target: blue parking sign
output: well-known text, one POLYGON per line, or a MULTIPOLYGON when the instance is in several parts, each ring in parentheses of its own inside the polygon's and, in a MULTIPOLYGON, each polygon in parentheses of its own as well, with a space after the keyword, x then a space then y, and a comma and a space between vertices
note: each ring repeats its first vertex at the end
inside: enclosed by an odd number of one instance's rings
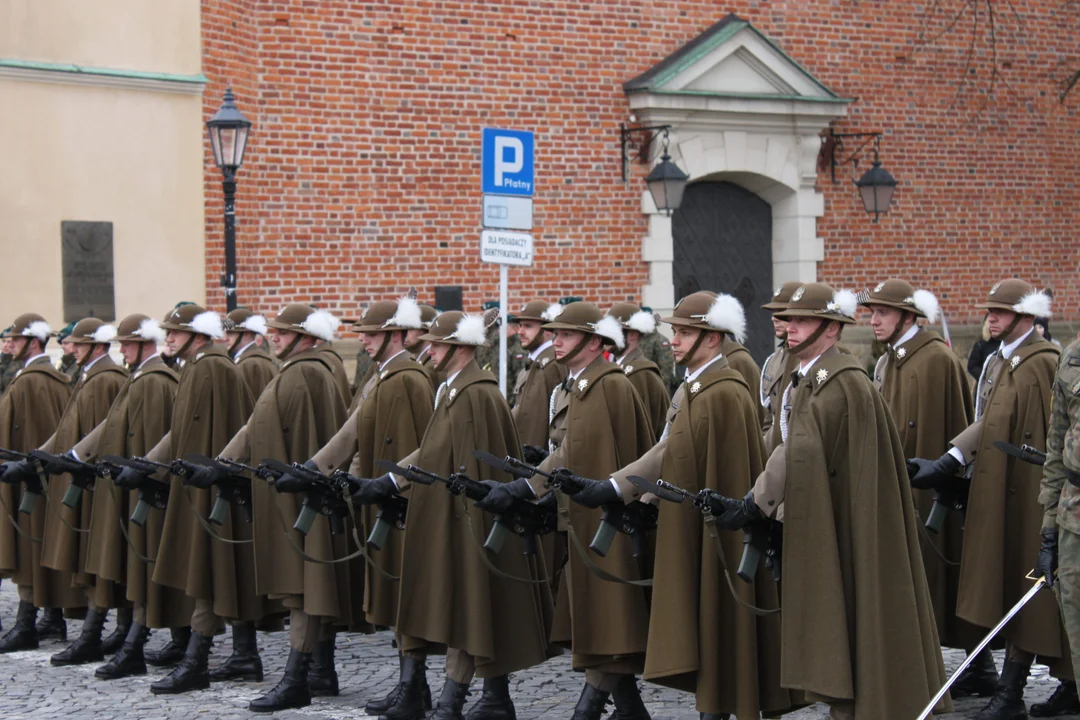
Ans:
POLYGON ((482 130, 482 193, 489 194, 530 196, 534 195, 534 140, 532 132, 487 128, 482 130))

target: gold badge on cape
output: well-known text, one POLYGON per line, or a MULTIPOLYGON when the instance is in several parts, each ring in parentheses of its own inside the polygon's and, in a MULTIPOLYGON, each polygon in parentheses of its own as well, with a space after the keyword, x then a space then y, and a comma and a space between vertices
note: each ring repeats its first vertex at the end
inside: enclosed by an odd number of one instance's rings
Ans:
POLYGON ((1021 363, 1022 357, 1018 355, 1014 355, 1010 361, 1011 366, 1014 370, 1021 363))
POLYGON ((388 371, 382 371, 384 372, 380 373, 380 380, 384 380, 388 375, 388 371))
POLYGON ((632 373, 633 369, 633 365, 629 365, 624 367, 624 374, 628 375, 632 373))
POLYGON ((589 383, 587 379, 583 379, 578 382, 577 389, 578 387, 579 392, 583 391, 587 388, 589 383))
POLYGON ((449 394, 448 398, 451 402, 455 398, 458 392, 459 391, 455 388, 451 388, 449 394))
POLYGON ((540 366, 541 368, 545 368, 550 361, 550 358, 542 358, 540 362, 540 366))
POLYGON ((819 384, 824 382, 829 376, 827 369, 822 368, 817 371, 815 376, 816 380, 819 384))
POLYGON ((896 356, 901 359, 902 359, 906 356, 907 352, 906 348, 899 348, 896 352, 896 356))
POLYGON ((700 382, 696 382, 691 386, 690 390, 692 394, 695 394, 700 391, 701 387, 701 383, 700 382))

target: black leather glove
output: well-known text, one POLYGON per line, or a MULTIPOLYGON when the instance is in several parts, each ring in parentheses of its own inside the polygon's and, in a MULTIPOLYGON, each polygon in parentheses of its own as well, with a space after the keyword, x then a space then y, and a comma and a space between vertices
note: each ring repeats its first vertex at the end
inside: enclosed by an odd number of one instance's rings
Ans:
POLYGON ((752 490, 743 499, 730 498, 711 491, 708 498, 709 509, 715 518, 716 526, 730 530, 738 530, 764 517, 754 500, 752 490))
POLYGON ((397 486, 389 473, 374 479, 363 479, 352 476, 347 477, 353 501, 359 504, 378 504, 399 493, 397 486))
POLYGON ((1052 587, 1055 579, 1055 574, 1058 568, 1058 529, 1054 527, 1048 529, 1044 528, 1041 532, 1041 544, 1035 567, 1035 576, 1046 578, 1046 587, 1052 587))
POLYGON ((220 468, 211 466, 201 466, 188 463, 184 461, 177 461, 186 472, 184 476, 184 484, 201 489, 208 489, 214 485, 226 479, 228 474, 220 468))
POLYGON ((536 496, 527 480, 523 478, 519 478, 507 483, 502 483, 492 480, 481 481, 484 485, 490 488, 490 492, 481 500, 475 502, 475 507, 497 515, 506 512, 518 502, 535 500, 536 496))
POLYGON ((14 462, 9 462, 4 468, 3 474, 0 479, 4 482, 14 485, 25 483, 36 482, 38 490, 34 492, 40 492, 40 482, 35 465, 30 459, 22 459, 14 462))
MULTIPOLYGON (((294 474, 290 473, 286 473, 275 480, 273 484, 274 488, 279 492, 286 493, 298 493, 307 491, 312 487, 313 483, 294 474)), ((317 464, 312 460, 308 460, 303 465, 303 467, 319 472, 317 464)))
POLYGON ((116 486, 130 490, 138 490, 146 481, 149 475, 141 472, 131 467, 123 466, 119 474, 114 477, 113 481, 116 486))
POLYGON ((623 502, 611 480, 596 480, 581 478, 582 481, 586 483, 584 488, 579 492, 570 496, 572 500, 587 508, 598 508, 602 506, 623 502))
POLYGON ((962 468, 962 464, 951 454, 945 453, 940 458, 933 460, 914 458, 908 460, 910 482, 912 487, 918 489, 935 489, 942 484, 955 477, 957 472, 962 468), (911 475, 911 470, 917 468, 916 472, 911 475))
POLYGON ((42 468, 44 472, 50 475, 61 475, 66 473, 70 473, 74 475, 83 474, 87 474, 82 468, 81 463, 73 457, 70 450, 52 459, 42 460, 42 468))
POLYGON ((547 458, 548 454, 545 450, 539 447, 530 445, 522 445, 523 455, 523 459, 528 465, 537 466, 547 458))

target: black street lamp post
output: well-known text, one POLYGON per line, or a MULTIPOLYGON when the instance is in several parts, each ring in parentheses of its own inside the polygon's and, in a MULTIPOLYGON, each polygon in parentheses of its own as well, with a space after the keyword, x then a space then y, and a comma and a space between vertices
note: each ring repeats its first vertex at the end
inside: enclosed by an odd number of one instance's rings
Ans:
POLYGON ((231 87, 227 87, 221 107, 207 123, 215 163, 223 172, 224 211, 225 274, 221 277, 226 296, 227 312, 237 308, 237 284, 235 222, 236 173, 242 164, 247 143, 251 123, 236 106, 231 87))

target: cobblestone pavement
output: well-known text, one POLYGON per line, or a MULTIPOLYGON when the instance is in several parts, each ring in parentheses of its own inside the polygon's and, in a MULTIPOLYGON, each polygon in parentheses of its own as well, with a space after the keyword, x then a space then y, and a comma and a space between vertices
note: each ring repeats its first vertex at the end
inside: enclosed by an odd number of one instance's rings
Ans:
MULTIPOLYGON (((4 655, 0 660, 0 716, 6 719, 80 717, 108 720, 115 718, 220 718, 226 720, 248 720, 257 716, 246 710, 247 702, 271 689, 281 675, 288 650, 286 633, 260 634, 259 640, 267 678, 263 683, 215 683, 210 690, 175 696, 154 696, 148 686, 164 673, 153 667, 147 676, 109 682, 96 680, 93 673, 98 664, 59 668, 50 666, 49 657, 64 647, 64 642, 46 641, 39 650, 4 655)), ((277 713, 274 718, 334 720, 364 716, 362 707, 369 698, 385 695, 396 681, 396 652, 391 646, 389 632, 372 635, 338 635, 337 662, 343 694, 335 698, 316 698, 308 708, 277 713)), ((519 719, 569 718, 581 688, 582 676, 570 669, 568 656, 562 656, 512 678, 512 691, 519 719)), ((645 683, 643 695, 654 720, 698 720, 691 696, 645 683)), ((1038 666, 1025 694, 1029 703, 1048 697, 1056 683, 1038 666)), ((7 581, 0 588, 0 616, 7 627, 13 622, 17 601, 15 588, 7 581)), ((986 700, 967 699, 957 702, 957 713, 943 716, 943 720, 972 718, 986 700)), ((784 716, 792 720, 816 720, 828 717, 827 709, 816 705, 784 716)), ((212 666, 225 658, 232 649, 228 634, 218 637, 211 658, 212 666)), ((433 692, 437 695, 441 686, 442 658, 431 658, 429 672, 433 692)), ((946 651, 946 667, 951 671, 962 660, 962 653, 946 651)), ((162 630, 152 636, 149 647, 158 647, 166 642, 169 634, 162 630)), ((68 621, 69 638, 78 635, 79 621, 68 621)), ((112 632, 111 616, 105 632, 112 632)))

